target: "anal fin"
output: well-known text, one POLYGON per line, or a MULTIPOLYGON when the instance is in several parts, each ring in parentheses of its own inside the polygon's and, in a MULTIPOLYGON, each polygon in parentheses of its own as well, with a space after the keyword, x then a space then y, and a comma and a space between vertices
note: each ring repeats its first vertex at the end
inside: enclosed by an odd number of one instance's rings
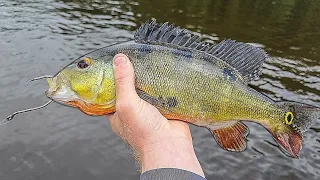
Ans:
POLYGON ((246 138, 249 133, 249 130, 246 125, 240 122, 238 122, 234 124, 223 128, 214 130, 210 130, 212 134, 215 138, 217 142, 220 146, 222 148, 229 151, 238 152, 244 151, 246 148, 246 142, 247 142, 246 138))

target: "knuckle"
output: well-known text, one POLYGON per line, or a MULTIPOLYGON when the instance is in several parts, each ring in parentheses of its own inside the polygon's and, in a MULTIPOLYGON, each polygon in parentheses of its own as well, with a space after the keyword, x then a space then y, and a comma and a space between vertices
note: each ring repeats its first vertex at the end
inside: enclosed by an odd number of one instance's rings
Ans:
POLYGON ((135 107, 135 112, 139 114, 141 114, 145 108, 145 104, 146 105, 144 101, 143 100, 139 98, 139 100, 136 106, 135 107))
POLYGON ((126 72, 122 71, 118 73, 116 73, 114 78, 116 83, 122 84, 128 82, 129 79, 126 72))

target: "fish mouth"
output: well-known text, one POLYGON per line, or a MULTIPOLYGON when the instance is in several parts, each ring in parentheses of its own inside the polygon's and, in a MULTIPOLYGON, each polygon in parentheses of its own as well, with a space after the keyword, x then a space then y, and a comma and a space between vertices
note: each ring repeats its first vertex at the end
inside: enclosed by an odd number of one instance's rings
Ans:
POLYGON ((59 103, 65 104, 66 102, 73 101, 79 99, 77 95, 70 89, 70 86, 68 80, 62 75, 64 74, 58 74, 58 75, 52 78, 47 78, 47 80, 49 88, 45 93, 48 98, 59 103))
POLYGON ((50 98, 53 96, 58 89, 59 87, 58 88, 56 81, 57 83, 57 77, 52 77, 54 78, 48 78, 46 79, 48 84, 49 88, 46 92, 46 96, 50 98))
POLYGON ((64 74, 58 74, 58 75, 52 78, 47 78, 47 83, 48 81, 49 88, 45 93, 48 98, 58 103, 66 106, 78 108, 80 110, 84 113, 88 115, 95 116, 99 116, 109 114, 115 112, 115 99, 110 101, 103 104, 96 104, 85 101, 80 98, 75 92, 71 90, 71 86, 68 80, 62 75, 64 74))

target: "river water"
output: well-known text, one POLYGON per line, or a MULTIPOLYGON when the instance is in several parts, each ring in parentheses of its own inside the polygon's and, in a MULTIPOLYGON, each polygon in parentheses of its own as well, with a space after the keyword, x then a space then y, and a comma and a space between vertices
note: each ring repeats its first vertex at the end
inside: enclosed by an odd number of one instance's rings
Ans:
MULTIPOLYGON (((277 1, 265 0, 187 0, 166 0, 158 1, 136 0, 131 1, 87 0, 0 0, 0 119, 17 110, 41 105, 47 101, 44 92, 48 85, 43 81, 31 83, 26 82, 35 77, 46 74, 53 74, 74 59, 92 50, 114 43, 132 39, 134 31, 141 23, 154 18, 159 22, 167 21, 196 32, 209 42, 217 42, 227 38, 250 43, 266 50, 271 56, 263 67, 263 73, 260 79, 250 83, 252 87, 276 100, 291 100, 320 106, 320 0, 281 0, 277 1)), ((0 180, 46 180, 67 179, 71 180, 138 179, 139 173, 125 143, 113 133, 105 117, 89 117, 75 109, 53 103, 45 109, 17 116, 11 123, 0 127, 0 180)), ((219 147, 206 129, 191 126, 195 149, 207 179, 247 180, 268 179, 278 180, 289 179, 320 179, 320 122, 315 122, 310 130, 304 135, 302 152, 299 159, 293 159, 286 156, 280 151, 270 135, 261 125, 246 122, 251 131, 248 140, 248 149, 241 153, 226 152, 219 147)))

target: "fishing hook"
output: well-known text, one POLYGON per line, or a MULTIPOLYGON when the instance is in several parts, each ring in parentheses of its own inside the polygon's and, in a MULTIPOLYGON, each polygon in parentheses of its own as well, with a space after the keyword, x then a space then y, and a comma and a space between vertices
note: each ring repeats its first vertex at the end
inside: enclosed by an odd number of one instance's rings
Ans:
POLYGON ((28 81, 29 83, 33 81, 39 80, 45 78, 52 78, 55 76, 49 75, 42 75, 44 76, 37 77, 32 79, 28 81))
POLYGON ((22 110, 18 111, 15 112, 10 115, 5 119, 0 122, 0 126, 4 125, 11 121, 14 117, 15 115, 27 112, 36 110, 41 109, 49 105, 53 100, 51 100, 49 101, 43 105, 41 106, 36 107, 22 110))

